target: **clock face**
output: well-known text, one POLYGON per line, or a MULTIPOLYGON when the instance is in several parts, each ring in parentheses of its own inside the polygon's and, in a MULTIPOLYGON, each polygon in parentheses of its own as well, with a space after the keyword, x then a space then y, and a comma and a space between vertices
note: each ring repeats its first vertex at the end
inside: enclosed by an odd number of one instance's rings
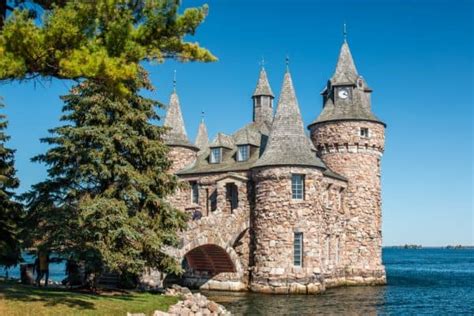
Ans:
POLYGON ((347 88, 342 88, 340 89, 339 89, 338 93, 338 97, 342 99, 347 99, 349 96, 349 89, 347 88))

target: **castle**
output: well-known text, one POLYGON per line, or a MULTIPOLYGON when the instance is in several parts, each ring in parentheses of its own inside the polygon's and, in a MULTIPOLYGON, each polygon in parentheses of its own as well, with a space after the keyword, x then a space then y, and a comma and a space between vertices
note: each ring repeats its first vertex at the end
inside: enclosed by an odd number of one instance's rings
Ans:
POLYGON ((310 137, 306 135, 289 68, 285 73, 276 111, 274 111, 274 96, 263 65, 252 97, 253 120, 230 136, 220 132, 213 140, 209 141, 205 122, 201 122, 195 143, 191 143, 187 136, 177 93, 173 91, 164 124, 169 130, 165 139, 170 149, 171 171, 187 184, 169 199, 174 206, 193 215, 187 230, 182 233, 180 246, 173 254, 183 262, 185 284, 207 289, 236 290, 248 290, 267 293, 317 293, 335 285, 384 284, 386 279, 381 257, 381 204, 380 163, 384 148, 384 132, 386 125, 373 114, 371 107, 371 89, 357 71, 346 39, 341 48, 335 71, 322 92, 323 110, 308 127, 310 137))

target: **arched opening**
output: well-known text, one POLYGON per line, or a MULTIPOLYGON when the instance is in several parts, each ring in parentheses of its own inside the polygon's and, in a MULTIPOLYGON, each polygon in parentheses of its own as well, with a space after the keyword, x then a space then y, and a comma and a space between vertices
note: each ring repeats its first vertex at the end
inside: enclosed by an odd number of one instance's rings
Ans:
POLYGON ((184 262, 185 268, 188 272, 190 270, 194 272, 207 272, 208 275, 214 275, 225 272, 236 272, 235 267, 229 255, 222 247, 212 244, 206 244, 193 249, 186 254, 184 262))

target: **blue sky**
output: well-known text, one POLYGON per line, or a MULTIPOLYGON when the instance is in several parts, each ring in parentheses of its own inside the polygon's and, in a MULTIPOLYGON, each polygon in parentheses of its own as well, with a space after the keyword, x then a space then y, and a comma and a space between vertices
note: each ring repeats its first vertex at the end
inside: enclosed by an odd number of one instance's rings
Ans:
MULTIPOLYGON (((219 58, 219 62, 208 64, 195 63, 181 64, 170 60, 162 65, 147 65, 157 90, 149 95, 166 103, 172 88, 173 69, 178 72, 178 89, 189 136, 194 140, 202 109, 212 138, 219 131, 231 133, 251 120, 251 96, 257 80, 260 60, 264 56, 269 79, 275 94, 279 93, 285 67, 285 55, 290 56, 290 66, 304 121, 307 125, 319 114, 322 105, 319 93, 332 74, 342 40, 342 26, 345 20, 348 26, 348 40, 359 72, 373 89, 373 109, 388 125, 386 133, 386 151, 382 163, 384 245, 415 243, 429 246, 452 244, 474 244, 473 193, 473 91, 474 83, 473 40, 473 1, 448 1, 328 1, 268 0, 264 1, 222 0, 198 1, 183 1, 186 7, 209 3, 210 16, 191 39, 210 49, 219 58)), ((61 107, 58 96, 66 93, 72 82, 54 80, 47 82, 8 83, 0 85, 10 123, 8 131, 12 137, 9 146, 17 149, 16 161, 22 192, 45 177, 45 166, 29 162, 31 157, 47 149, 38 139, 48 135, 47 130, 58 125, 61 107)))

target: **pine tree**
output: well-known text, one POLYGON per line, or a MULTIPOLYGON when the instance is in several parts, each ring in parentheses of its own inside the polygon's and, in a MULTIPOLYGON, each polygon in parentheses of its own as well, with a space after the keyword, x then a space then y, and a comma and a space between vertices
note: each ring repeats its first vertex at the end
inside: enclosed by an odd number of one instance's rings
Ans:
MULTIPOLYGON (((7 127, 6 115, 0 114, 0 264, 7 267, 15 265, 20 261, 21 255, 21 250, 19 236, 22 217, 22 210, 21 205, 14 200, 15 196, 14 191, 19 185, 19 180, 15 177, 14 158, 14 150, 7 148, 5 144, 9 138, 4 131, 7 127)), ((0 103, 0 110, 4 105, 0 103)))
POLYGON ((7 16, 6 11, 5 0, 0 0, 0 80, 23 80, 39 77, 50 77, 72 79, 96 79, 123 93, 129 92, 123 84, 123 80, 133 80, 140 71, 140 62, 145 61, 163 62, 167 58, 174 58, 183 61, 216 61, 215 57, 197 43, 187 41, 196 31, 207 15, 208 10, 207 6, 186 9, 179 13, 181 0, 95 0, 91 1, 77 0, 18 0, 11 2, 15 10, 7 16), (40 14, 42 23, 36 21, 40 14), (7 18, 2 29, 3 18, 7 18))
POLYGON ((62 98, 65 103, 62 120, 68 124, 49 131, 54 135, 42 140, 52 147, 44 154, 33 159, 48 166, 48 179, 33 186, 32 190, 25 195, 29 212, 29 226, 35 227, 30 238, 39 246, 64 255, 72 255, 81 260, 86 260, 93 272, 99 272, 104 268, 124 273, 141 273, 145 266, 179 274, 181 268, 174 260, 162 251, 165 246, 176 245, 177 239, 176 231, 185 227, 185 213, 172 208, 164 199, 178 187, 176 177, 167 172, 171 165, 167 157, 168 150, 162 139, 165 129, 149 122, 159 119, 154 108, 158 103, 139 95, 140 88, 151 88, 143 71, 139 79, 126 82, 126 86, 130 93, 127 97, 115 94, 102 84, 91 80, 86 81, 73 88, 70 94, 62 98))

